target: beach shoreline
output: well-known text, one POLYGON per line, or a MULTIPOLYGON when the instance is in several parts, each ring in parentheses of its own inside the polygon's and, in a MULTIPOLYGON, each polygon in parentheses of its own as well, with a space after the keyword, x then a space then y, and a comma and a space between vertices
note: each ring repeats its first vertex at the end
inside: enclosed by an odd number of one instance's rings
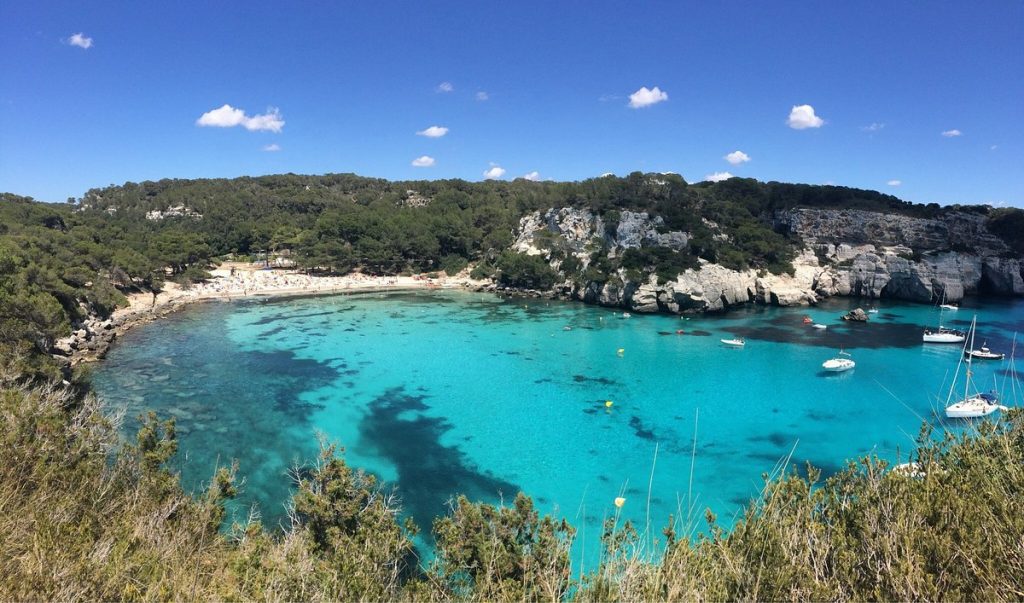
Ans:
POLYGON ((225 263, 212 270, 210 280, 187 287, 168 281, 160 292, 139 292, 126 295, 129 305, 117 309, 107 320, 88 319, 68 337, 58 340, 55 345, 55 357, 67 362, 70 367, 101 360, 116 339, 137 325, 148 323, 195 304, 215 301, 226 302, 250 299, 270 299, 370 293, 389 293, 405 291, 461 290, 477 290, 489 283, 471 279, 465 271, 455 276, 440 275, 434 279, 424 275, 404 276, 372 276, 353 272, 342 276, 318 276, 301 273, 291 269, 271 268, 239 263, 225 263))

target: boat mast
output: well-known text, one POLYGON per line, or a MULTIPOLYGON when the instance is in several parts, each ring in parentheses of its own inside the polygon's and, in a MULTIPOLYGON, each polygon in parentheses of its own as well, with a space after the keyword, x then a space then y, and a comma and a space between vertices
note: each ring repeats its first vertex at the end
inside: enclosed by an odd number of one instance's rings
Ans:
POLYGON ((971 370, 974 347, 974 341, 976 326, 976 314, 972 319, 970 334, 970 353, 967 358, 967 368, 965 382, 965 387, 964 400, 968 400, 970 381, 971 383, 971 370))

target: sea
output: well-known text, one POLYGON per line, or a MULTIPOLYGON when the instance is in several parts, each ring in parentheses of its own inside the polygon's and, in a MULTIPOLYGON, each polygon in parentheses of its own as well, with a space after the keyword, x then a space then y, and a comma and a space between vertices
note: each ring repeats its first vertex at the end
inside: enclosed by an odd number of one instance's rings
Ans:
MULTIPOLYGON (((964 329, 977 317, 976 344, 1007 353, 1007 360, 973 362, 971 390, 998 391, 1008 406, 1020 404, 1021 373, 1010 356, 1017 334, 1024 333, 1024 301, 967 299, 958 311, 892 301, 833 299, 809 308, 747 306, 715 316, 642 315, 572 302, 515 298, 461 291, 420 291, 205 303, 128 332, 94 370, 93 386, 111 410, 125 410, 124 437, 130 442, 144 412, 175 418, 180 449, 172 464, 187 490, 202 491, 216 469, 237 460, 244 486, 230 510, 234 521, 244 521, 254 508, 266 526, 285 525, 295 477, 314 462, 322 443, 338 444, 347 463, 381 479, 425 533, 460 493, 475 501, 510 503, 519 491, 531 496, 541 511, 565 518, 578 530, 573 555, 585 564, 595 560, 604 521, 632 522, 653 549, 667 524, 684 536, 705 531, 708 510, 726 530, 761 491, 766 477, 816 467, 825 479, 859 458, 872 455, 893 463, 909 461, 923 426, 960 432, 976 428, 974 423, 943 420, 944 405, 963 396, 965 373, 960 345, 922 344, 922 330, 940 325, 964 329), (843 351, 857 363, 851 372, 828 373, 821 364, 843 351), (876 307, 865 324, 840 319, 851 308, 876 307), (746 340, 741 349, 721 343, 734 337, 746 340)), ((429 537, 420 536, 420 546, 429 551, 429 537)))

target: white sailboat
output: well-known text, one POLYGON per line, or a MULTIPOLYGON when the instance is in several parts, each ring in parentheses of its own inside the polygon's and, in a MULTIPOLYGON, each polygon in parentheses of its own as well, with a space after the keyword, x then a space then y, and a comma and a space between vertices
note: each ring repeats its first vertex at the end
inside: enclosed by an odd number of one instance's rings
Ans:
POLYGON ((823 369, 830 372, 841 372, 853 369, 856 365, 856 364, 847 352, 841 350, 837 357, 825 361, 822 365, 823 369))
MULTIPOLYGON (((972 372, 971 368, 972 356, 966 353, 968 349, 965 345, 966 366, 967 364, 964 389, 964 398, 946 407, 945 413, 948 418, 974 418, 985 417, 999 410, 1007 410, 1005 406, 998 404, 998 397, 995 392, 970 394, 972 372)), ((971 322, 970 335, 971 340, 969 349, 973 350, 974 338, 976 327, 976 316, 971 322)), ((955 383, 955 379, 949 391, 951 396, 955 383)))
POLYGON ((946 303, 946 293, 944 289, 943 291, 942 298, 941 298, 939 306, 940 309, 956 311, 960 308, 956 305, 946 303))
POLYGON ((963 343, 966 339, 966 335, 963 331, 947 328, 942 325, 942 313, 945 306, 940 306, 939 326, 936 330, 926 329, 923 334, 923 343, 963 343))

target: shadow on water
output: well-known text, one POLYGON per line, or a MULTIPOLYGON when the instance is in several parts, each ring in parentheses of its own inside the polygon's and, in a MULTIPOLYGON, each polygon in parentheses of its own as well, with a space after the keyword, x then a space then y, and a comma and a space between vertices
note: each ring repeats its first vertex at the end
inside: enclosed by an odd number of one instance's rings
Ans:
MULTIPOLYGON (((217 340, 215 336, 200 333, 194 343, 215 350, 216 365, 209 365, 209 357, 178 353, 175 357, 177 375, 202 375, 204 371, 217 372, 217 379, 205 379, 197 392, 190 379, 167 380, 154 387, 148 376, 153 370, 140 367, 135 374, 149 383, 144 400, 134 401, 123 396, 132 392, 123 387, 104 387, 105 399, 113 405, 127 407, 131 419, 125 423, 125 434, 130 440, 140 424, 133 417, 155 407, 160 415, 175 417, 182 453, 172 462, 182 475, 182 484, 188 490, 200 490, 212 477, 215 467, 229 465, 233 459, 240 459, 239 475, 245 482, 237 499, 229 504, 230 520, 244 521, 250 506, 258 505, 265 525, 275 526, 285 519, 285 507, 293 494, 287 472, 291 465, 315 459, 317 444, 312 432, 311 414, 322 407, 321 401, 307 402, 300 397, 306 391, 327 386, 336 380, 339 373, 327 363, 297 357, 290 351, 243 351, 217 340)), ((154 366, 152 359, 144 358, 139 361, 143 366, 154 366)), ((112 375, 115 385, 121 376, 112 375)))
POLYGON ((294 320, 317 317, 320 316, 327 316, 335 314, 335 311, 329 311, 315 312, 304 314, 292 314, 285 312, 266 316, 252 323, 252 325, 257 326, 267 325, 282 320, 294 320))
POLYGON ((458 494, 463 494, 472 500, 496 501, 502 497, 509 501, 519 490, 517 485, 478 471, 459 449, 441 444, 441 437, 452 428, 446 419, 425 416, 420 413, 428 409, 424 396, 407 394, 402 388, 392 388, 370 403, 368 413, 361 425, 361 443, 389 460, 397 470, 397 485, 403 508, 412 516, 421 528, 430 529, 433 518, 447 513, 446 502, 458 494), (408 418, 410 413, 416 413, 412 418, 408 418))
POLYGON ((585 375, 578 374, 573 376, 573 381, 577 383, 596 383, 608 386, 616 386, 620 384, 616 380, 604 377, 589 377, 585 375))
POLYGON ((865 323, 846 322, 837 324, 830 324, 827 330, 814 329, 809 326, 800 324, 784 327, 776 325, 765 327, 727 327, 723 329, 734 335, 750 340, 758 340, 815 347, 855 349, 913 348, 921 345, 921 337, 924 327, 912 324, 871 322, 865 323))

